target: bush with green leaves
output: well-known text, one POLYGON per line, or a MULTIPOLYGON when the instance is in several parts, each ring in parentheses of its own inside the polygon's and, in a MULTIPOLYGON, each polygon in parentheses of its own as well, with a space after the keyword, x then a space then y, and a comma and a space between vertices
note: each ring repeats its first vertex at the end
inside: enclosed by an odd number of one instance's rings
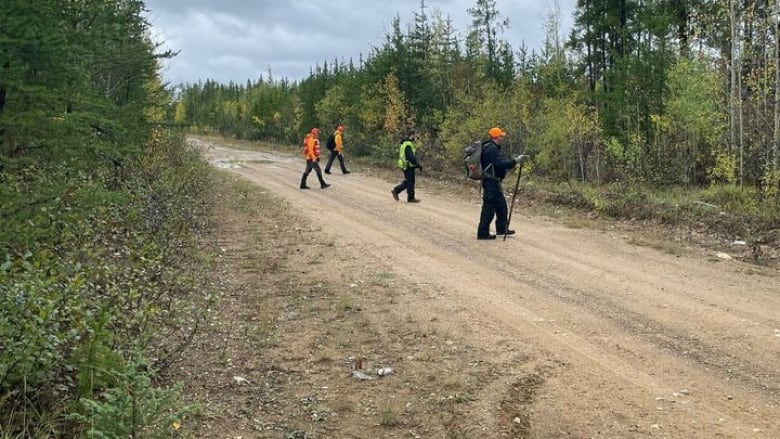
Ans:
MULTIPOLYGON (((25 437, 43 437, 60 434, 81 435, 97 425, 95 416, 123 409, 130 392, 149 392, 161 405, 174 396, 156 383, 156 374, 173 362, 193 333, 204 321, 211 297, 206 277, 207 262, 198 249, 197 235, 207 227, 208 192, 210 169, 197 152, 187 147, 181 137, 159 133, 146 145, 146 153, 124 160, 123 179, 114 187, 111 168, 55 165, 23 166, 0 175, 3 184, 2 201, 0 263, 0 430, 25 437)), ((148 432, 165 424, 146 416, 118 418, 104 424, 115 428, 114 433, 89 433, 94 437, 118 437, 130 428, 145 432, 142 437, 155 436, 148 432)))
POLYGON ((182 389, 180 385, 168 387, 160 387, 153 382, 148 370, 149 365, 141 357, 130 358, 123 368, 114 370, 112 377, 113 385, 98 393, 92 393, 80 399, 81 410, 70 415, 70 419, 85 427, 84 435, 90 439, 131 438, 169 438, 183 419, 197 411, 197 405, 182 403, 182 389))

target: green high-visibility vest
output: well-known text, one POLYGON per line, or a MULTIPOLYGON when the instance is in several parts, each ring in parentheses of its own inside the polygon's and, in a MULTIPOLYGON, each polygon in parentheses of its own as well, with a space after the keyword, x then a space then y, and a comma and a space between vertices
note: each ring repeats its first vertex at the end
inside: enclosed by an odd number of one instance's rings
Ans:
POLYGON ((413 155, 417 156, 416 155, 416 148, 413 142, 409 140, 405 140, 401 145, 399 149, 399 154, 398 165, 402 170, 406 170, 408 167, 408 161, 406 160, 406 156, 405 151, 407 146, 412 148, 413 155))

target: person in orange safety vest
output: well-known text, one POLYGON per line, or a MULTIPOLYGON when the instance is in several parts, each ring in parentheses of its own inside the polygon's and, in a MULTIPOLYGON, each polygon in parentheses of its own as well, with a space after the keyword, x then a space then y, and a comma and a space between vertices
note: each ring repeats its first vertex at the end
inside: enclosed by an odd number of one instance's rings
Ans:
POLYGON ((331 136, 327 139, 326 146, 330 152, 324 171, 327 174, 331 174, 330 170, 335 158, 338 158, 341 170, 343 174, 349 174, 350 172, 345 165, 343 155, 343 135, 344 127, 342 124, 338 124, 337 128, 331 136))
POLYGON ((318 179, 322 189, 324 189, 330 186, 323 179, 321 169, 319 163, 320 155, 319 128, 313 128, 309 134, 307 134, 304 140, 304 144, 303 153, 306 160, 306 168, 302 176, 300 184, 300 189, 309 189, 306 183, 308 176, 312 170, 315 170, 318 179))

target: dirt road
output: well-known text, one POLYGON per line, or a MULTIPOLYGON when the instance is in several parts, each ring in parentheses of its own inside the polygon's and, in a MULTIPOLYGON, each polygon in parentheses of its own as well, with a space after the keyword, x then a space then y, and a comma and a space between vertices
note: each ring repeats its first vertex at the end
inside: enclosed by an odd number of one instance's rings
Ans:
MULTIPOLYGON (((477 196, 436 191, 422 179, 418 184, 419 205, 393 201, 389 192, 393 183, 356 173, 325 176, 332 187, 320 191, 313 173, 309 178, 310 191, 297 189, 304 165, 302 160, 211 145, 206 156, 216 165, 240 164, 231 171, 281 197, 338 242, 339 258, 357 260, 369 267, 379 266, 407 284, 423 285, 427 296, 398 302, 410 319, 439 322, 450 336, 493 351, 493 363, 508 369, 535 369, 544 379, 525 392, 531 437, 780 438, 780 274, 734 261, 721 261, 696 252, 679 256, 629 244, 622 234, 584 228, 572 229, 548 219, 530 217, 517 210, 511 224, 519 233, 503 242, 475 240, 480 201, 477 196)), ((485 426, 508 421, 497 416, 516 382, 505 372, 471 396, 474 412, 481 411, 485 426)), ((502 437, 489 433, 501 429, 483 428, 483 437, 502 437)))

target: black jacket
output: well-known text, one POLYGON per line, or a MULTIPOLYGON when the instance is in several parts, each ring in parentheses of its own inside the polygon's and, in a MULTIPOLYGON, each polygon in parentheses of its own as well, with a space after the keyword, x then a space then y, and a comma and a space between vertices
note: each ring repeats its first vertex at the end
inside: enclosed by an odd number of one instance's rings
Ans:
POLYGON ((504 156, 501 150, 501 145, 498 144, 490 140, 482 143, 481 163, 483 171, 487 179, 493 177, 498 180, 503 180, 506 176, 506 171, 512 169, 516 166, 515 160, 504 156))
MULTIPOLYGON (((404 153, 406 161, 409 163, 410 167, 414 168, 419 167, 419 164, 415 155, 411 147, 407 146, 404 149, 404 153)), ((409 139, 402 140, 402 144, 408 141, 412 142, 414 142, 409 139)))

